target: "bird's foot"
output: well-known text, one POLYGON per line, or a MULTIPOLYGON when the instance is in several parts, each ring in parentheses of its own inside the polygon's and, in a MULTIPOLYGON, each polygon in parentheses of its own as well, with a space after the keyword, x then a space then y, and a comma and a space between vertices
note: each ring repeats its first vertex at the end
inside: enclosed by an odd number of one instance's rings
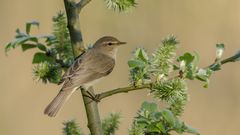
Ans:
POLYGON ((83 96, 85 96, 91 99, 96 102, 100 102, 99 95, 98 93, 97 95, 89 91, 85 91, 88 93, 83 96))

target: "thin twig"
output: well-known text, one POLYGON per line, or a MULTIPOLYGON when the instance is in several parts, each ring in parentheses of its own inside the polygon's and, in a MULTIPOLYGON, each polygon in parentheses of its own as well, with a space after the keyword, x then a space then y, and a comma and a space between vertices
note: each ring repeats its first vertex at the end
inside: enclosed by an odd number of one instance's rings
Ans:
POLYGON ((104 92, 96 95, 96 96, 99 101, 104 98, 111 96, 115 94, 122 93, 127 93, 131 91, 139 90, 144 89, 146 88, 151 89, 151 84, 144 84, 140 86, 131 86, 120 88, 115 89, 104 92))
MULTIPOLYGON (((236 54, 232 56, 222 60, 219 62, 222 66, 223 65, 230 62, 236 62, 240 57, 240 52, 237 52, 236 54)), ((213 67, 217 64, 219 63, 215 62, 214 63, 206 67, 207 68, 209 68, 213 70, 213 67)))

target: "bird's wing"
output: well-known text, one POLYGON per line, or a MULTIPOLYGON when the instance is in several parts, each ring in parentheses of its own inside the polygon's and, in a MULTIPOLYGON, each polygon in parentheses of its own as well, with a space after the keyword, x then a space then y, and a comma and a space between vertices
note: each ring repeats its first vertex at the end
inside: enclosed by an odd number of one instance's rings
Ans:
POLYGON ((58 84, 59 86, 61 84, 66 80, 72 77, 76 71, 80 68, 81 68, 81 66, 82 58, 89 52, 85 52, 83 53, 79 56, 78 56, 74 62, 67 70, 63 75, 61 79, 58 84))
POLYGON ((92 51, 90 51, 88 52, 80 58, 76 60, 72 66, 70 68, 68 72, 69 72, 65 77, 64 81, 65 81, 63 88, 72 88, 77 87, 84 84, 89 83, 102 77, 108 75, 112 71, 115 64, 115 60, 112 58, 104 54, 92 51))

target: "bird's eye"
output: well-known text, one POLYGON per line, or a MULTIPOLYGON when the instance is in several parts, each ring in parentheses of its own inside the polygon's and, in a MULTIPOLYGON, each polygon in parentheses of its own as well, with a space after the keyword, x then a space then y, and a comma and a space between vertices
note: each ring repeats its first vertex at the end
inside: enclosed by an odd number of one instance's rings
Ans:
POLYGON ((108 44, 109 45, 113 45, 110 41, 108 44))

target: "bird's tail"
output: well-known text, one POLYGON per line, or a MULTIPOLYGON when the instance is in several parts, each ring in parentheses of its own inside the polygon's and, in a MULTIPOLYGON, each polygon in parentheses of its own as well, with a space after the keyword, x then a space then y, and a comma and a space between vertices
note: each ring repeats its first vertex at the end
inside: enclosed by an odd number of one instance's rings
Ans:
POLYGON ((48 115, 50 117, 55 117, 59 110, 61 109, 65 102, 69 99, 72 94, 76 89, 71 89, 73 90, 60 90, 60 92, 58 94, 46 108, 44 111, 44 114, 48 115))

